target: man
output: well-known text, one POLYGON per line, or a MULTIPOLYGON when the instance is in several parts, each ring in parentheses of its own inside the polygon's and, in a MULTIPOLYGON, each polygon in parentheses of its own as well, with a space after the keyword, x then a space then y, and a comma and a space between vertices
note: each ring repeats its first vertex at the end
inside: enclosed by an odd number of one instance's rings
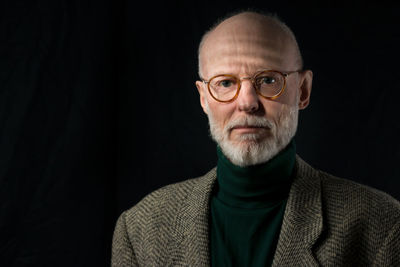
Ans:
POLYGON ((252 12, 243 12, 223 20, 205 34, 199 48, 199 72, 201 79, 196 83, 200 96, 201 105, 209 120, 211 136, 217 142, 218 166, 202 177, 167 186, 150 194, 135 206, 120 216, 114 233, 112 262, 113 266, 329 266, 400 266, 400 204, 388 195, 373 189, 315 170, 296 155, 293 138, 296 132, 299 110, 306 108, 309 103, 312 81, 312 71, 302 69, 302 59, 295 37, 289 28, 275 17, 252 12))

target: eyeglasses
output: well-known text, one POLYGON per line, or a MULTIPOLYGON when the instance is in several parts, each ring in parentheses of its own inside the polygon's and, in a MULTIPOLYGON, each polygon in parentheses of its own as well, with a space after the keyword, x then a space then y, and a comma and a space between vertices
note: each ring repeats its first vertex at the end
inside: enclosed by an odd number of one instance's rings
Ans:
POLYGON ((300 70, 285 73, 274 70, 263 70, 265 71, 258 72, 251 77, 246 77, 238 78, 237 76, 226 74, 217 75, 208 80, 202 80, 204 84, 207 84, 210 95, 218 102, 232 102, 238 97, 241 86, 242 80, 250 80, 252 83, 258 95, 271 100, 278 98, 284 91, 286 87, 286 77, 293 73, 300 72, 300 70))

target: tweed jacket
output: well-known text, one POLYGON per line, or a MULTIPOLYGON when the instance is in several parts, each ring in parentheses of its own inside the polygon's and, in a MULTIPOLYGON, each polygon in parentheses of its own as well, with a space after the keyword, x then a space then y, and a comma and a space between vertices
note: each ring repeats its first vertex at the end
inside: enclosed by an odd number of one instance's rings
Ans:
MULTIPOLYGON (((297 156, 295 168, 296 174, 290 190, 277 246, 272 266, 400 266, 400 203, 385 193, 350 181, 335 177, 311 167, 297 156)), ((216 169, 214 168, 204 176, 164 187, 148 195, 136 205, 122 214, 117 222, 113 237, 112 266, 210 266, 209 231, 210 201, 212 188, 216 180, 216 169)))

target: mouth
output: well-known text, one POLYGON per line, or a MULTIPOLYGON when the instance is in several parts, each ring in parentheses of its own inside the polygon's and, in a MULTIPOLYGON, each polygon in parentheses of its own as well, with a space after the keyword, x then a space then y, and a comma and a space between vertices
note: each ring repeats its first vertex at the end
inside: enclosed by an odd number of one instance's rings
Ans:
POLYGON ((248 135, 254 135, 254 134, 258 136, 269 134, 269 132, 273 130, 273 126, 272 123, 265 118, 251 117, 244 117, 242 118, 238 118, 233 120, 228 124, 226 128, 226 132, 229 134, 231 133, 235 135, 243 136, 248 135))
POLYGON ((243 133, 250 133, 257 132, 262 130, 266 130, 269 128, 261 126, 245 125, 238 125, 231 128, 232 131, 237 131, 243 133))

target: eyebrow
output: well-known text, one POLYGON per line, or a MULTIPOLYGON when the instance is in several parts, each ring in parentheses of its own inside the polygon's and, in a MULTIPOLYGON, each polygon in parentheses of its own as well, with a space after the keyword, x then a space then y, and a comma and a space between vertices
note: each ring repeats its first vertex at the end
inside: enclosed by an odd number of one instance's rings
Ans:
MULTIPOLYGON (((258 73, 263 71, 270 70, 276 70, 272 68, 262 68, 257 70, 252 74, 249 76, 253 76, 258 73)), ((220 72, 222 73, 218 73, 210 76, 213 77, 221 75, 229 75, 238 76, 237 74, 225 72, 220 72)))

